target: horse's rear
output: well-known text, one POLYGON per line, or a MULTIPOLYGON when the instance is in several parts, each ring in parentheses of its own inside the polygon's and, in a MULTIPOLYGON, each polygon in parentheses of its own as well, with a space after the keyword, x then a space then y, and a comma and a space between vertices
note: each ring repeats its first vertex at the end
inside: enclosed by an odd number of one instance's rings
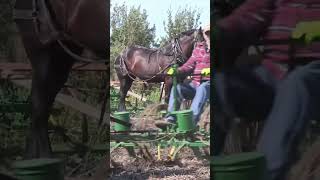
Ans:
POLYGON ((107 7, 108 5, 108 1, 104 0, 50 0, 51 5, 55 15, 56 15, 57 23, 62 30, 68 34, 74 39, 78 41, 98 54, 104 57, 108 57, 109 56, 105 53, 109 53, 106 48, 108 43, 109 35, 108 20, 109 22, 109 15, 107 7))
POLYGON ((108 41, 108 27, 107 29, 108 19, 107 9, 108 3, 104 0, 70 0, 66 1, 60 0, 16 0, 16 22, 21 34, 26 51, 33 68, 32 87, 32 100, 31 109, 32 111, 31 124, 27 139, 26 158, 48 157, 52 155, 48 133, 48 122, 49 112, 56 96, 68 78, 70 70, 76 59, 72 58, 60 45, 56 40, 61 40, 72 53, 80 56, 84 49, 89 49, 102 58, 107 58, 109 51, 106 49, 108 41), (36 17, 23 16, 25 11, 32 13, 36 17), (33 5, 35 2, 37 10, 33 5))

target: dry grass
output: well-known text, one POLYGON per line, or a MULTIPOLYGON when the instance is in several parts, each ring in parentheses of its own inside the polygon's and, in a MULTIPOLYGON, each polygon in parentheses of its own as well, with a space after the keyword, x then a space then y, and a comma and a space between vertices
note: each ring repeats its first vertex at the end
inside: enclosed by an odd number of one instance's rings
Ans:
MULTIPOLYGON (((202 180, 210 178, 210 172, 209 163, 205 160, 201 160, 196 158, 194 154, 186 149, 180 153, 180 157, 176 161, 172 162, 164 160, 156 161, 147 161, 140 157, 130 157, 124 149, 117 149, 113 154, 112 159, 117 163, 116 167, 113 167, 112 172, 110 179, 113 180, 129 180, 133 179, 138 180, 151 180, 162 179, 166 180, 189 179, 202 179, 202 180)), ((154 151, 152 154, 156 154, 154 151)))
POLYGON ((289 175, 288 180, 319 180, 320 178, 320 142, 319 140, 316 142, 310 147, 307 150, 303 155, 300 161, 297 162, 297 163, 292 169, 289 175))

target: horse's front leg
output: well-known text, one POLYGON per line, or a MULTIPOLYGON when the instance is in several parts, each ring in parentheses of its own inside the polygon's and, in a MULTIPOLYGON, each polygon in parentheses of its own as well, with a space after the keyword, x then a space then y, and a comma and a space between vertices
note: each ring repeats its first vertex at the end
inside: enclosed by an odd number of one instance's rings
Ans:
POLYGON ((68 57, 62 55, 57 52, 51 54, 42 52, 42 54, 36 57, 30 59, 33 68, 32 89, 31 118, 31 122, 28 133, 27 137, 26 152, 26 158, 50 157, 52 153, 48 132, 48 123, 49 113, 55 98, 57 94, 67 79, 68 75, 73 63, 67 59, 68 57))
POLYGON ((26 147, 26 158, 50 157, 51 155, 51 150, 49 138, 48 133, 48 120, 49 114, 50 104, 48 100, 48 90, 46 86, 47 85, 44 81, 44 77, 40 77, 39 78, 40 74, 34 75, 38 73, 34 73, 32 81, 32 90, 31 94, 32 98, 31 107, 31 121, 28 132, 27 136, 26 147))
POLYGON ((125 100, 128 92, 131 87, 131 86, 133 82, 133 80, 128 76, 124 76, 120 78, 119 77, 120 85, 120 100, 119 104, 118 109, 119 112, 124 111, 126 111, 125 100))

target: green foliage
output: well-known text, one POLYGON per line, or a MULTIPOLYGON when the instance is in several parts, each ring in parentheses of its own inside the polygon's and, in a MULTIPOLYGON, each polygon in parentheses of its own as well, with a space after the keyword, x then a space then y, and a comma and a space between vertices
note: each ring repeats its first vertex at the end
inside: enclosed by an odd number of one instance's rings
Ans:
POLYGON ((115 43, 120 43, 127 46, 132 45, 140 45, 146 47, 150 47, 154 41, 155 33, 155 26, 150 28, 147 19, 147 12, 143 9, 142 11, 140 7, 131 7, 129 11, 127 7, 124 3, 123 5, 114 7, 113 12, 111 16, 111 31, 112 29, 111 41, 112 45, 115 43))
POLYGON ((111 98, 110 102, 110 106, 111 112, 117 111, 118 105, 120 101, 119 95, 120 96, 118 91, 112 87, 110 89, 110 100, 111 98))
POLYGON ((169 9, 167 13, 168 13, 167 22, 163 21, 165 28, 166 36, 161 38, 160 43, 161 47, 164 43, 180 34, 181 32, 196 28, 197 28, 199 24, 200 14, 198 10, 190 8, 191 7, 187 7, 183 9, 179 9, 173 17, 172 9, 169 9))
MULTIPOLYGON (((11 128, 20 128, 24 129, 28 124, 29 122, 27 118, 26 114, 18 113, 12 113, 0 112, 0 140, 1 142, 0 149, 3 148, 3 149, 10 148, 23 145, 25 140, 24 136, 25 136, 24 132, 20 132, 14 133, 11 132, 11 128)), ((1 104, 20 103, 26 102, 30 93, 29 91, 25 91, 25 90, 17 87, 8 81, 4 80, 0 80, 0 107, 2 105, 1 104)))
MULTIPOLYGON (((151 27, 147 20, 148 16, 146 10, 143 9, 142 11, 140 7, 131 7, 130 9, 124 4, 120 5, 115 5, 111 13, 111 17, 110 26, 112 32, 111 37, 110 57, 111 65, 113 65, 116 58, 120 53, 124 49, 128 46, 133 45, 138 45, 146 47, 150 47, 154 44, 155 32, 155 26, 151 27)), ((115 75, 114 68, 111 68, 111 78, 115 80, 115 75)))
POLYGON ((152 103, 159 102, 159 100, 161 92, 159 84, 158 86, 154 86, 150 88, 150 89, 146 94, 146 99, 149 101, 154 102, 152 103))

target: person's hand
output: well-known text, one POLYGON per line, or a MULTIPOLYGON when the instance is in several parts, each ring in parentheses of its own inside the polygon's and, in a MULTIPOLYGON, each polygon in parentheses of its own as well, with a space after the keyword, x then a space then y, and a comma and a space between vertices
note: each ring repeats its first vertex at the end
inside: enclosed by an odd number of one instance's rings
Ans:
POLYGON ((172 67, 170 68, 169 69, 167 72, 168 75, 173 75, 174 73, 174 69, 172 67))
POLYGON ((206 76, 210 75, 210 68, 204 68, 203 70, 202 68, 201 75, 206 76))
POLYGON ((309 44, 316 40, 320 40, 320 21, 309 21, 307 22, 302 22, 298 23, 296 27, 292 33, 292 38, 295 39, 303 39, 306 44, 309 44))

